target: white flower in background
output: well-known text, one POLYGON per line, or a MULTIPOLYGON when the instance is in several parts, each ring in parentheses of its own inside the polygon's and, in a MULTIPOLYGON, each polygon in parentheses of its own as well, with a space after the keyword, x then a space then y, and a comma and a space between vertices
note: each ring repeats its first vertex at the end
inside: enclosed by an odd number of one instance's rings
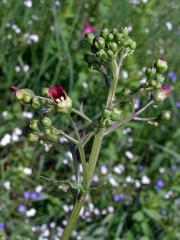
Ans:
POLYGON ((36 43, 39 41, 39 36, 37 34, 34 34, 30 35, 30 40, 31 40, 36 43))
POLYGON ((128 151, 126 151, 125 154, 126 157, 130 159, 133 159, 134 156, 132 152, 128 151))
POLYGON ((124 79, 127 79, 128 77, 128 72, 126 70, 122 70, 122 75, 124 79))
POLYGON ((70 210, 68 205, 65 204, 63 207, 64 212, 69 212, 69 210, 70 210))
POLYGON ((56 224, 55 222, 51 222, 50 224, 50 228, 55 228, 56 224))
POLYGON ((63 163, 66 165, 68 165, 69 162, 68 159, 63 159, 63 163))
POLYGON ((101 173, 105 175, 108 173, 108 169, 107 165, 102 165, 100 169, 101 173))
POLYGON ((68 142, 67 138, 66 138, 63 136, 62 135, 59 139, 60 143, 67 143, 68 142))
POLYGON ((83 88, 87 89, 88 87, 88 86, 87 82, 82 82, 82 84, 83 88))
POLYGON ((13 139, 11 140, 16 142, 19 141, 19 137, 16 133, 12 133, 11 139, 13 139))
POLYGON ((3 119, 6 120, 8 116, 8 112, 7 111, 3 111, 2 114, 3 119))
POLYGON ((23 173, 27 175, 31 175, 32 173, 32 169, 27 167, 23 167, 25 168, 22 168, 23 173))
POLYGON ((32 119, 33 115, 33 114, 34 113, 25 111, 22 113, 23 117, 24 117, 28 119, 32 119))
POLYGON ((11 186, 11 185, 10 181, 5 181, 3 184, 3 185, 6 190, 10 190, 11 186))
POLYGON ((173 192, 172 191, 168 191, 164 196, 165 199, 168 199, 173 196, 173 192))
POLYGON ((104 208, 101 212, 102 215, 106 215, 107 214, 107 210, 105 209, 104 208))
POLYGON ((15 68, 15 72, 19 73, 21 70, 20 66, 16 66, 15 68))
POLYGON ((163 174, 165 171, 165 169, 164 168, 160 168, 159 171, 159 173, 163 174))
POLYGON ((99 177, 95 174, 93 177, 93 180, 96 184, 99 180, 99 177))
POLYGON ((36 192, 38 193, 42 192, 43 188, 43 186, 41 185, 37 185, 35 189, 36 192))
POLYGON ((26 211, 26 215, 27 217, 31 217, 35 216, 36 212, 37 211, 33 208, 29 209, 31 210, 26 211))
POLYGON ((145 175, 144 175, 141 180, 141 183, 144 184, 150 184, 150 179, 145 175))
POLYGON ((14 131, 15 134, 20 135, 22 134, 22 130, 19 128, 15 128, 14 131))
POLYGON ((114 207, 112 206, 108 206, 107 211, 108 209, 109 214, 110 213, 114 212, 114 207))
POLYGON ((113 170, 115 173, 120 174, 123 172, 124 172, 125 168, 124 165, 120 164, 116 166, 113 168, 113 170))
POLYGON ((118 187, 119 185, 117 181, 111 176, 109 179, 109 183, 114 187, 118 187))
POLYGON ((127 176, 126 178, 126 182, 129 183, 134 183, 134 179, 130 176, 127 176))
POLYGON ((71 160, 73 160, 72 153, 69 151, 66 152, 67 157, 71 160))
POLYGON ((147 0, 142 0, 143 3, 147 3, 149 1, 147 0))
POLYGON ((30 0, 25 0, 24 3, 24 5, 30 8, 32 7, 32 1, 30 0))
POLYGON ((135 184, 136 188, 140 188, 141 184, 139 180, 135 180, 135 184))
POLYGON ((173 26, 171 22, 166 22, 166 26, 168 31, 172 31, 173 30, 173 26))
POLYGON ((0 145, 2 146, 5 146, 9 144, 11 141, 11 135, 7 133, 7 135, 6 133, 0 141, 0 145))
POLYGON ((30 68, 31 67, 27 64, 26 63, 23 67, 23 71, 26 72, 28 72, 30 68))

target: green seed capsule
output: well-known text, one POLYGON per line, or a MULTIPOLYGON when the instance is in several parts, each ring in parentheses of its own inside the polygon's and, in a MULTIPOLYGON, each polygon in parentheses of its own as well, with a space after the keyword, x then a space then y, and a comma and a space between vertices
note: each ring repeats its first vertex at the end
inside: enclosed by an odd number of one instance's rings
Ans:
POLYGON ((112 121, 116 121, 120 120, 122 112, 122 111, 117 108, 115 108, 112 110, 111 119, 112 121))
POLYGON ((154 87, 158 84, 157 83, 155 80, 151 80, 149 83, 149 86, 154 87))
POLYGON ((28 136, 28 140, 31 142, 35 142, 39 140, 39 136, 33 133, 30 133, 28 136))
POLYGON ((153 93, 152 97, 156 104, 157 103, 161 103, 165 100, 166 96, 164 92, 161 90, 157 90, 153 93))
POLYGON ((166 61, 162 59, 157 59, 155 63, 155 66, 158 72, 161 73, 165 72, 168 68, 167 61, 166 61))
POLYGON ((37 97, 33 97, 32 102, 33 103, 31 103, 33 108, 35 109, 39 109, 41 105, 37 97))
POLYGON ((42 92, 41 90, 43 96, 48 96, 48 88, 44 88, 46 87, 42 88, 42 92))
POLYGON ((146 76, 149 78, 151 78, 155 76, 156 72, 156 68, 155 68, 151 66, 152 67, 147 67, 146 70, 146 76))
POLYGON ((45 133, 47 136, 51 136, 52 134, 52 132, 50 128, 45 128, 45 133))
POLYGON ((42 120, 43 125, 47 127, 50 127, 52 124, 52 122, 50 118, 48 117, 44 117, 42 120))
POLYGON ((111 115, 111 111, 109 109, 105 109, 103 113, 103 117, 105 118, 109 118, 111 115))
POLYGON ((29 127, 33 130, 38 131, 39 130, 38 125, 38 120, 36 119, 34 119, 30 121, 29 127))
POLYGON ((169 120, 171 117, 171 112, 166 110, 164 110, 161 115, 161 119, 165 120, 169 120))
POLYGON ((157 81, 159 83, 163 83, 164 81, 164 76, 162 74, 158 73, 155 75, 156 82, 157 81))

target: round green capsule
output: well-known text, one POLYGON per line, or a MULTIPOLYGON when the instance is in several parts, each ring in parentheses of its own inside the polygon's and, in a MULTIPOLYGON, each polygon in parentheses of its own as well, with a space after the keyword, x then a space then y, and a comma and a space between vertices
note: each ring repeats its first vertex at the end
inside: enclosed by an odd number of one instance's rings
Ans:
POLYGON ((42 120, 43 125, 47 127, 50 127, 52 124, 52 122, 50 118, 48 117, 44 117, 42 120))

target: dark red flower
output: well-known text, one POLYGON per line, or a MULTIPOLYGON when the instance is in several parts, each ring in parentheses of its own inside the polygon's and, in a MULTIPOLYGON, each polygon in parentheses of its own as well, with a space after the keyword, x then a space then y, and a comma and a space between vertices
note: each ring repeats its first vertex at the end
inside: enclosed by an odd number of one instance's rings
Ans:
POLYGON ((59 102, 57 101, 63 99, 61 98, 66 99, 66 95, 67 96, 65 91, 63 87, 59 84, 55 84, 55 85, 48 89, 48 94, 51 99, 55 102, 59 102))
POLYGON ((170 86, 168 85, 162 85, 161 90, 167 97, 171 92, 172 90, 170 86))

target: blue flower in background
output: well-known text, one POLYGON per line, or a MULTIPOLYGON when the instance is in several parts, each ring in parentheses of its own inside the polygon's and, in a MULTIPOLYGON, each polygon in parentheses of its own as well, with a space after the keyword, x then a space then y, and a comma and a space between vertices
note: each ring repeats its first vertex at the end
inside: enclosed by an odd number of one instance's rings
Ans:
POLYGON ((180 108, 180 101, 177 101, 176 103, 176 107, 180 108))
POLYGON ((40 195, 38 193, 34 192, 33 191, 30 195, 30 197, 32 200, 36 200, 39 199, 40 195))
POLYGON ((26 206, 22 204, 21 203, 18 207, 18 212, 21 213, 25 213, 26 211, 26 206))
POLYGON ((176 82, 177 81, 177 77, 174 71, 169 71, 168 76, 171 78, 172 82, 176 82))
POLYGON ((4 223, 0 223, 0 230, 3 230, 5 226, 4 223))
POLYGON ((156 183, 155 188, 158 190, 162 188, 163 186, 164 188, 165 183, 163 179, 159 179, 156 183))
POLYGON ((31 192, 27 191, 26 190, 23 194, 24 198, 26 199, 30 199, 31 197, 31 192))
POLYGON ((114 194, 113 200, 116 202, 118 202, 122 200, 124 196, 123 194, 116 194, 115 196, 114 194))

